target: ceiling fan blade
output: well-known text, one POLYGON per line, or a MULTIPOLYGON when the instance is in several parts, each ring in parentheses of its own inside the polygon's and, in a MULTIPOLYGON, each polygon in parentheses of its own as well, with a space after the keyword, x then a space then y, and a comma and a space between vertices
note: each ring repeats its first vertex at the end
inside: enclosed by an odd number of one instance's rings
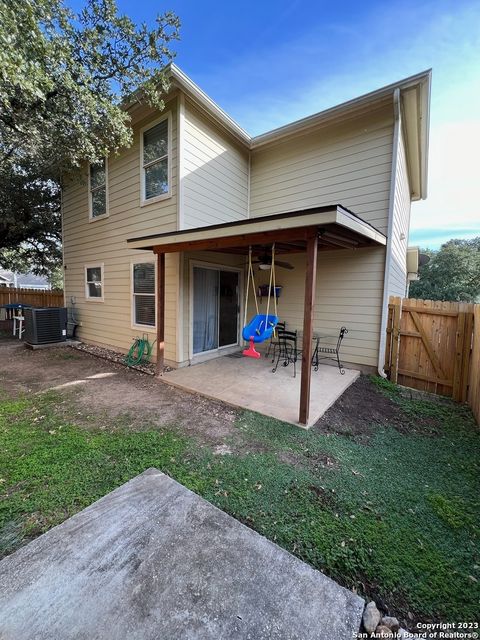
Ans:
POLYGON ((289 263, 285 262, 276 260, 275 263, 275 265, 289 270, 293 270, 295 268, 289 263))

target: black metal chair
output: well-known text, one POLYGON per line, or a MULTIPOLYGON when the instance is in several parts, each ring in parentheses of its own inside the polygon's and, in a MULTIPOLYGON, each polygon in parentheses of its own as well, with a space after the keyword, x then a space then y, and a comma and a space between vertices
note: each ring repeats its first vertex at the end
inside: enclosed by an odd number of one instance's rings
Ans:
POLYGON ((271 370, 274 374, 278 367, 279 362, 283 360, 282 365, 285 367, 292 363, 294 368, 294 377, 296 377, 296 362, 298 358, 299 352, 297 348, 297 331, 291 332, 289 331, 279 330, 277 335, 278 337, 278 343, 276 347, 277 356, 274 368, 271 370))
POLYGON ((266 352, 264 357, 268 358, 272 349, 273 349, 273 357, 272 362, 274 362, 277 348, 279 344, 278 337, 278 331, 286 331, 286 322, 278 322, 271 338, 266 352))
POLYGON ((329 359, 337 362, 337 365, 341 374, 345 374, 345 371, 339 357, 340 349, 344 337, 349 331, 343 326, 340 330, 337 340, 336 345, 329 345, 321 346, 320 340, 318 340, 315 349, 312 360, 312 364, 314 365, 314 370, 318 371, 319 360, 329 359), (319 354, 326 354, 324 355, 319 357, 319 354))

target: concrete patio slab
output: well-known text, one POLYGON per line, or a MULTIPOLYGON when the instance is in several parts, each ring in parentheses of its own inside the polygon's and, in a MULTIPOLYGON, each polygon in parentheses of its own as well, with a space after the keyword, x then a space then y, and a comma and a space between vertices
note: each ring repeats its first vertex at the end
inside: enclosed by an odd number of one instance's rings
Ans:
MULTIPOLYGON (((293 378, 293 364, 287 367, 279 366, 276 373, 272 373, 271 359, 224 356, 203 363, 177 369, 162 376, 165 381, 185 390, 197 392, 210 398, 220 400, 234 406, 247 409, 288 422, 298 425, 300 386, 300 362, 297 368, 297 376, 293 378)), ((310 414, 307 427, 313 426, 360 374, 359 371, 345 369, 345 374, 341 375, 336 366, 320 365, 317 372, 312 370, 310 414)))
POLYGON ((0 562, 0 637, 10 640, 95 639, 107 640, 246 639, 350 640, 358 630, 364 604, 363 600, 210 504, 157 470, 150 469, 0 562))

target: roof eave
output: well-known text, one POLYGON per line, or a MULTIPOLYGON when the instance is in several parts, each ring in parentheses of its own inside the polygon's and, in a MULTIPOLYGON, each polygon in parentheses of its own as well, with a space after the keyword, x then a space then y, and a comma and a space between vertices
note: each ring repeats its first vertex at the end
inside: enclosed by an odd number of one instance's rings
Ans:
POLYGON ((170 72, 173 83, 181 89, 195 102, 205 109, 229 131, 233 135, 249 147, 251 143, 251 136, 222 109, 195 83, 178 67, 174 63, 170 63, 170 72))
POLYGON ((428 187, 428 164, 430 109, 431 81, 431 69, 419 75, 415 82, 401 88, 403 121, 403 129, 405 137, 405 144, 410 181, 411 199, 415 201, 427 198, 428 187))
POLYGON ((312 115, 288 124, 252 138, 251 147, 256 148, 269 143, 310 128, 322 123, 335 117, 350 112, 354 112, 360 108, 380 101, 391 96, 396 89, 404 90, 415 87, 423 83, 428 82, 429 87, 431 76, 431 70, 427 70, 404 79, 340 104, 312 115))

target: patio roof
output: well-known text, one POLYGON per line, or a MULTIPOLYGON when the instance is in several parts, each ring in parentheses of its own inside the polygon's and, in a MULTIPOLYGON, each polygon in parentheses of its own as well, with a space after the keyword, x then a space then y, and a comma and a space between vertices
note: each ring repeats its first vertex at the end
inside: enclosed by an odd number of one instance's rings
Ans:
POLYGON ((253 251, 263 251, 265 246, 274 243, 276 253, 306 252, 302 360, 299 405, 299 423, 307 426, 309 421, 313 325, 318 251, 337 249, 355 249, 375 245, 386 245, 386 237, 369 223, 339 204, 296 211, 194 229, 169 232, 127 239, 129 248, 154 251, 157 255, 157 338, 156 342, 157 376, 163 377, 165 344, 165 254, 186 251, 213 251, 246 253, 251 246, 253 251))
POLYGON ((195 250, 229 250, 243 248, 257 244, 277 243, 277 253, 284 253, 304 251, 306 246, 306 234, 313 228, 317 227, 318 245, 319 250, 338 248, 357 248, 374 244, 386 245, 386 237, 373 226, 340 204, 319 207, 198 228, 130 238, 127 242, 130 249, 153 250, 157 253, 164 253, 195 250))

